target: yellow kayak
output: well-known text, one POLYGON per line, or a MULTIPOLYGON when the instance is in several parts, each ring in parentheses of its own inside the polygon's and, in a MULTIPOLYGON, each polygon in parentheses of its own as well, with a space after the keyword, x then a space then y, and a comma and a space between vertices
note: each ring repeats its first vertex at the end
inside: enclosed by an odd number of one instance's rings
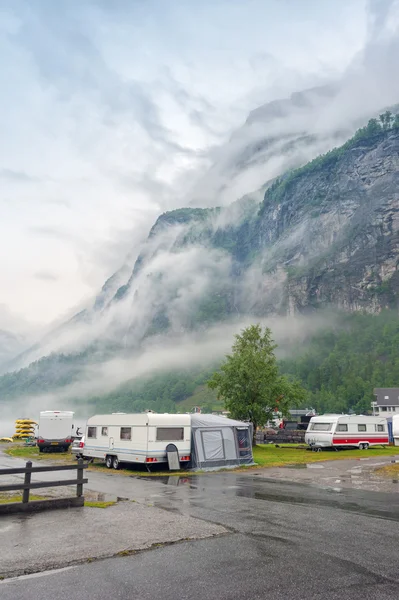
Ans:
POLYGON ((34 431, 34 428, 16 428, 16 433, 23 433, 27 432, 34 431))

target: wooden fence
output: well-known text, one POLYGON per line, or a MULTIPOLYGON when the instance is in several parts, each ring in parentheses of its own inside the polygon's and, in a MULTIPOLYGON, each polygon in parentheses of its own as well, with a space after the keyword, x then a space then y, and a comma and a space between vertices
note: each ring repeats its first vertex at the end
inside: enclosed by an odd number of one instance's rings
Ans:
POLYGON ((22 489, 22 502, 11 502, 3 504, 0 503, 0 514, 8 514, 22 512, 33 512, 42 510, 60 508, 79 507, 84 506, 83 485, 89 481, 83 477, 84 471, 88 466, 80 458, 76 465, 43 466, 33 467, 31 461, 26 462, 26 467, 0 469, 0 475, 16 475, 24 474, 24 480, 19 483, 11 483, 0 485, 0 492, 18 491, 22 489), (72 497, 59 498, 44 500, 29 501, 30 490, 63 486, 68 486, 70 485, 76 485, 76 496, 72 497), (39 473, 57 471, 66 471, 69 470, 77 470, 77 475, 76 479, 69 479, 44 482, 45 481, 31 482, 32 473, 39 473))

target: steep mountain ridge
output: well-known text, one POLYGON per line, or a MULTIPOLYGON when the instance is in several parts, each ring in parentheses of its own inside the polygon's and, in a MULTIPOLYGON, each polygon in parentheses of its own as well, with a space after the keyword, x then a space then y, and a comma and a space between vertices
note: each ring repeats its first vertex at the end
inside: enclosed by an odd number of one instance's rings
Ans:
POLYGON ((165 213, 157 219, 130 273, 124 272, 125 283, 115 291, 115 280, 94 308, 73 320, 59 335, 64 335, 63 355, 44 358, 28 369, 0 378, 0 392, 5 399, 24 389, 33 391, 78 381, 82 368, 118 356, 137 355, 144 340, 172 338, 179 345, 179 336, 188 331, 203 331, 214 324, 229 320, 255 319, 266 316, 308 313, 330 306, 350 311, 364 310, 374 313, 386 308, 398 308, 399 206, 399 119, 391 117, 388 124, 372 120, 344 145, 279 178, 268 186, 261 203, 250 196, 225 208, 187 208, 165 213))
MULTIPOLYGON (((229 258, 228 273, 228 294, 234 295, 234 310, 242 314, 292 313, 330 304, 350 310, 366 309, 371 311, 396 306, 397 282, 398 230, 399 128, 386 131, 378 131, 353 140, 347 147, 318 159, 278 180, 267 191, 259 208, 254 202, 240 203, 224 209, 182 209, 166 213, 159 218, 150 233, 149 246, 138 258, 125 292, 132 289, 138 272, 166 250, 177 255, 199 245, 205 250, 224 253, 229 258), (174 231, 173 242, 165 242, 161 234, 169 229, 174 231), (257 280, 251 294, 245 293, 246 283, 250 279, 257 280), (153 241, 158 235, 163 240, 154 246, 153 241), (185 223, 185 228, 178 232, 180 223, 185 223)), ((156 274, 162 279, 162 268, 156 274)), ((119 289, 115 298, 121 297, 119 289)))

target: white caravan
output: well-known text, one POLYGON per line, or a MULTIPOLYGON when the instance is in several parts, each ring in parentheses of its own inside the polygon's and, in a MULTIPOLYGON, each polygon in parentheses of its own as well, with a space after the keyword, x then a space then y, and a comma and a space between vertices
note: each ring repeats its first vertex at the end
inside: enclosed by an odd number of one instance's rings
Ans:
POLYGON ((392 432, 394 443, 395 446, 399 446, 399 415, 394 415, 392 418, 392 432))
POLYGON ((57 450, 66 451, 72 442, 73 428, 73 420, 74 412, 68 411, 41 411, 39 419, 39 426, 37 444, 40 452, 48 452, 52 450, 57 450))
POLYGON ((314 449, 319 451, 323 448, 328 447, 356 447, 360 449, 366 449, 373 445, 389 445, 389 440, 388 427, 386 418, 377 416, 349 415, 341 415, 328 414, 324 415, 312 417, 309 423, 305 436, 305 442, 314 449))
POLYGON ((121 462, 150 464, 167 462, 166 446, 171 443, 177 446, 180 462, 189 462, 191 454, 191 420, 189 414, 162 414, 150 413, 136 414, 115 413, 106 415, 98 415, 88 418, 84 446, 82 453, 85 458, 98 458, 104 460, 108 468, 118 468, 121 462))

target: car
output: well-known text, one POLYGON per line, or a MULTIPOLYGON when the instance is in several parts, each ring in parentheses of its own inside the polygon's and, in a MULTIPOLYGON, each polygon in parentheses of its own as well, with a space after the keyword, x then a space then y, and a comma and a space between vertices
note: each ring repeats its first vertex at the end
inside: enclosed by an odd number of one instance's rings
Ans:
POLYGON ((85 441, 85 436, 81 436, 83 437, 77 438, 75 439, 72 444, 71 449, 72 454, 78 459, 83 457, 83 452, 85 441))

